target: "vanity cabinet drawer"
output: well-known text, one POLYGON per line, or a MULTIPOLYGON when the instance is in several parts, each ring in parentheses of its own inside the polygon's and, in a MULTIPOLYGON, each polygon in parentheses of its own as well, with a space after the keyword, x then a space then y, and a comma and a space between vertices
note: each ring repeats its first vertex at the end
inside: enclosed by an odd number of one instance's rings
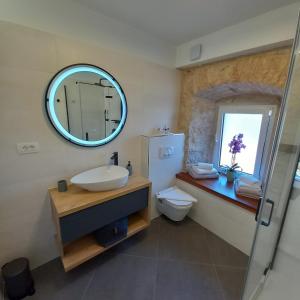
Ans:
POLYGON ((77 239, 102 227, 122 218, 134 213, 147 207, 148 203, 148 198, 149 188, 147 187, 111 200, 82 210, 60 218, 60 223, 61 237, 63 244, 68 243, 77 239))

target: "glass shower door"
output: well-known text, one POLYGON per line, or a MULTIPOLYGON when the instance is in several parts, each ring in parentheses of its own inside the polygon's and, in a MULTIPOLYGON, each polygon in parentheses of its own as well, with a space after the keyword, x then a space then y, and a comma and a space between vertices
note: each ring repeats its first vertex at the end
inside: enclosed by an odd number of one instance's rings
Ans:
POLYGON ((258 223, 251 255, 247 277, 243 296, 243 300, 256 299, 263 287, 269 272, 272 268, 275 257, 280 235, 284 220, 295 172, 298 165, 300 138, 300 70, 299 37, 299 23, 293 49, 288 79, 285 90, 280 115, 279 123, 273 148, 270 166, 263 199, 261 201, 261 205, 257 219, 258 223))

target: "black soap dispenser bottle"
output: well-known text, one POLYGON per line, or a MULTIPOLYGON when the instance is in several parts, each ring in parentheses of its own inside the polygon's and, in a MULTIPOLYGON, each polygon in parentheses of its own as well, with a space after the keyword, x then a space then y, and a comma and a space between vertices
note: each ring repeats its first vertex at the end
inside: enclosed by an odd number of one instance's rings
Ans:
POLYGON ((129 176, 131 176, 133 171, 132 168, 131 162, 129 160, 128 163, 126 167, 129 172, 129 176))

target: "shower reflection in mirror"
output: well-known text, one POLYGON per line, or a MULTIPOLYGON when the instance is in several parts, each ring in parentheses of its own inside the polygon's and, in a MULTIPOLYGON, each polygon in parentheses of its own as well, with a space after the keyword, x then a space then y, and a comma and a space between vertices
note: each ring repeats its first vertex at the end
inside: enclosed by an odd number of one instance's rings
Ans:
POLYGON ((101 78, 96 74, 86 72, 76 73, 74 75, 67 77, 59 87, 55 95, 55 110, 58 118, 62 126, 72 135, 82 140, 91 141, 101 140, 111 135, 116 129, 120 123, 122 110, 121 100, 117 91, 106 78, 101 78))

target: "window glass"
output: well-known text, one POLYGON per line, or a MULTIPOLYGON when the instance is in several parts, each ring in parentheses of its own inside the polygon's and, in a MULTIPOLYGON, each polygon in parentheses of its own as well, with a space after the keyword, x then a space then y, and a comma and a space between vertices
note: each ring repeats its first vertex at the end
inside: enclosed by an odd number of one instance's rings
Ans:
POLYGON ((239 134, 243 134, 243 143, 246 147, 242 149, 239 154, 237 152, 235 162, 241 167, 243 172, 251 174, 254 174, 257 152, 259 141, 262 122, 263 114, 253 114, 225 113, 223 119, 223 124, 221 140, 220 159, 219 164, 222 166, 231 166, 232 156, 229 145, 234 136, 239 134))

